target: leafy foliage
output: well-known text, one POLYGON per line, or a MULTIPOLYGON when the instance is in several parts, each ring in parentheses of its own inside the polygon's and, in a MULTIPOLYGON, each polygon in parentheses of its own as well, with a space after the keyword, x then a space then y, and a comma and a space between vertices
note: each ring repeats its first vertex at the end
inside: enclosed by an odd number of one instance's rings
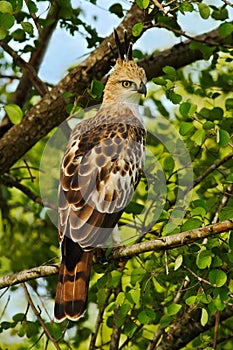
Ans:
MULTIPOLYGON (((233 233, 228 231, 221 234, 198 240, 187 246, 183 245, 166 252, 151 251, 120 262, 108 260, 112 251, 106 250, 107 261, 94 264, 90 288, 88 313, 77 322, 56 324, 51 313, 57 277, 48 277, 30 281, 27 288, 38 312, 27 306, 29 299, 19 284, 1 293, 0 330, 2 340, 1 349, 52 348, 54 344, 61 349, 73 348, 84 349, 153 349, 196 349, 230 349, 232 345, 232 309, 233 233), (120 340, 114 344, 116 332, 120 340), (218 325, 218 332, 212 330, 214 325, 218 325), (214 336, 219 344, 214 346, 214 336)), ((176 68, 174 57, 170 59, 170 64, 163 67, 161 75, 152 77, 144 111, 148 131, 147 142, 147 155, 145 172, 132 200, 122 216, 120 223, 124 244, 145 242, 191 230, 233 218, 232 184, 233 180, 232 139, 233 132, 232 63, 233 58, 232 43, 233 24, 229 20, 231 8, 226 2, 215 5, 202 1, 163 1, 157 4, 151 1, 137 0, 135 6, 151 14, 150 22, 138 21, 132 29, 135 40, 152 27, 164 28, 175 36, 181 38, 186 35, 179 21, 180 16, 195 15, 204 21, 213 20, 221 38, 221 44, 203 39, 190 40, 190 48, 201 53, 203 59, 180 69, 176 68)), ((1 136, 15 124, 20 124, 24 114, 36 104, 41 96, 29 83, 18 101, 14 91, 20 91, 17 81, 23 82, 23 70, 17 62, 9 59, 6 48, 7 43, 13 48, 17 45, 17 55, 26 60, 30 56, 32 64, 42 48, 47 51, 48 32, 54 31, 57 23, 67 34, 74 35, 80 33, 85 37, 88 48, 96 48, 103 39, 85 14, 84 4, 76 7, 69 1, 48 2, 50 6, 42 13, 45 1, 0 1, 0 41, 5 45, 0 53, 1 82, 0 87, 2 110, 1 136)), ((48 140, 52 140, 53 132, 32 147, 0 180, 0 224, 1 252, 0 256, 1 276, 48 263, 58 262, 59 253, 56 228, 52 209, 45 209, 41 206, 39 177, 41 160, 48 140)), ((56 165, 62 152, 59 143, 53 145, 56 161, 51 158, 46 159, 50 172, 46 184, 49 198, 53 180, 57 184, 59 170, 56 165)), ((92 82, 86 89, 90 101, 98 102, 102 97, 103 85, 94 71, 92 82)), ((107 5, 105 15, 123 19, 127 12, 124 1, 107 5)), ((92 112, 83 110, 84 105, 69 103, 70 91, 65 91, 63 95, 67 102, 67 112, 71 114, 79 110, 78 119, 89 117, 92 112)), ((143 60, 147 55, 137 50, 137 58, 143 60)), ((37 62, 33 69, 38 70, 41 62, 37 62)), ((89 1, 94 6, 98 6, 97 1, 89 1)))

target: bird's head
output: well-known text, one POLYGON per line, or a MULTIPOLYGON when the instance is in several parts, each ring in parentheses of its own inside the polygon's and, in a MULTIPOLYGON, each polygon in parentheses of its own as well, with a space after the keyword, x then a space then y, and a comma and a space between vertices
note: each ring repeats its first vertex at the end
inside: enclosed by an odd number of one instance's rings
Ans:
MULTIPOLYGON (((139 67, 132 57, 132 43, 128 43, 126 30, 124 33, 124 46, 125 50, 122 49, 119 38, 115 29, 114 33, 118 54, 114 70, 109 77, 105 87, 103 103, 123 102, 128 103, 138 103, 142 93, 146 97, 146 81, 147 81, 145 72, 143 68, 139 67)), ((111 50, 113 51, 112 47, 110 46, 111 50)))

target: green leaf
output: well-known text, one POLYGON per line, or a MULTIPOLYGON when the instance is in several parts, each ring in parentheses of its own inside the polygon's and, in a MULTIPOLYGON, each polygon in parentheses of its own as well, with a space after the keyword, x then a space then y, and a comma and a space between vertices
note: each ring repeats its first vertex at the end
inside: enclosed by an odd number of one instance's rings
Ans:
POLYGON ((33 35, 33 27, 31 23, 29 22, 21 22, 21 25, 24 31, 28 33, 29 35, 33 35))
POLYGON ((227 111, 232 110, 233 110, 233 98, 229 98, 225 100, 225 107, 227 111))
POLYGON ((23 313, 20 313, 16 314, 12 317, 15 322, 22 322, 25 318, 25 314, 23 313))
POLYGON ((176 76, 176 72, 175 68, 174 68, 171 66, 166 66, 163 68, 163 72, 168 75, 176 76))
POLYGON ((219 31, 220 36, 224 38, 225 37, 230 36, 233 31, 233 24, 231 23, 222 23, 219 27, 218 29, 219 31))
POLYGON ((131 308, 130 304, 126 303, 124 304, 119 308, 119 312, 116 322, 117 327, 121 327, 124 324, 125 320, 126 317, 128 313, 131 308))
POLYGON ((194 9, 193 5, 190 3, 188 2, 190 1, 182 1, 179 6, 180 11, 183 12, 192 12, 194 9))
POLYGON ((145 269, 144 269, 140 267, 138 268, 136 268, 132 270, 131 277, 131 283, 133 286, 137 284, 135 283, 142 281, 142 280, 144 277, 146 273, 145 269))
POLYGON ((138 315, 138 319, 141 324, 147 324, 151 322, 151 318, 147 315, 146 311, 141 311, 138 315))
POLYGON ((116 305, 120 305, 119 306, 123 305, 123 304, 125 300, 125 296, 124 292, 120 292, 117 296, 116 301, 115 300, 116 305))
POLYGON ((138 327, 136 323, 132 321, 127 321, 124 326, 124 331, 123 329, 124 334, 128 336, 128 337, 132 337, 135 332, 136 331, 138 327))
POLYGON ((92 88, 88 89, 88 93, 90 94, 92 98, 96 99, 100 99, 102 95, 104 88, 104 87, 103 83, 97 80, 92 80, 91 87, 92 88))
POLYGON ((229 237, 229 246, 232 252, 233 250, 233 231, 231 231, 229 237))
POLYGON ((182 101, 182 97, 181 95, 176 93, 172 91, 169 91, 168 96, 168 97, 172 102, 174 104, 178 104, 182 101))
POLYGON ((143 9, 143 0, 136 0, 136 2, 140 9, 143 9))
POLYGON ((0 12, 3 13, 8 13, 12 14, 13 12, 13 8, 10 2, 1 0, 0 3, 0 12))
POLYGON ((216 309, 221 311, 224 310, 225 306, 224 302, 221 298, 219 294, 217 296, 213 301, 213 303, 216 308, 216 309))
POLYGON ((223 221, 228 219, 232 219, 233 217, 233 207, 231 206, 227 206, 225 207, 220 211, 219 216, 220 220, 223 221))
POLYGON ((216 287, 222 287, 227 281, 227 276, 225 272, 221 270, 215 269, 214 269, 209 272, 209 280, 211 284, 216 285, 216 287))
POLYGON ((196 301, 197 297, 198 296, 194 295, 189 297, 185 300, 185 303, 189 306, 194 305, 196 301))
POLYGON ((210 112, 210 114, 209 119, 212 120, 222 120, 224 115, 223 109, 219 107, 214 107, 210 112))
POLYGON ((14 327, 14 323, 5 321, 4 321, 0 323, 1 328, 7 330, 5 329, 13 328, 14 327))
POLYGON ((174 158, 173 160, 172 156, 168 156, 164 158, 163 163, 163 168, 164 170, 170 172, 168 173, 172 173, 173 170, 175 165, 174 158))
POLYGON ((193 229, 199 228, 201 226, 202 222, 202 221, 196 218, 192 218, 188 220, 182 225, 182 231, 187 231, 193 229))
POLYGON ((26 331, 26 335, 29 339, 30 338, 38 334, 39 329, 37 324, 33 322, 29 321, 28 322, 27 320, 25 329, 26 331))
POLYGON ((181 103, 181 104, 179 108, 180 113, 184 116, 191 116, 196 112, 197 106, 196 104, 193 104, 189 102, 185 102, 181 103))
POLYGON ((192 137, 192 138, 197 145, 201 146, 203 144, 205 137, 205 131, 202 129, 198 130, 197 130, 192 137))
POLYGON ((202 269, 209 268, 211 264, 212 260, 212 252, 208 250, 204 249, 201 249, 197 256, 196 263, 199 269, 202 269))
MULTIPOLYGON (((131 300, 132 300, 134 304, 138 304, 140 300, 140 289, 136 289, 135 287, 135 289, 131 289, 128 294, 131 296, 131 300)), ((137 287, 139 288, 139 286, 137 287)))
POLYGON ((111 279, 108 284, 109 287, 116 288, 119 283, 121 279, 122 274, 120 274, 122 273, 116 270, 113 271, 111 271, 110 276, 111 274, 111 279))
POLYGON ((0 27, 0 40, 4 39, 7 35, 8 33, 9 32, 5 29, 0 27))
POLYGON ((175 271, 182 265, 183 261, 183 256, 180 254, 176 259, 174 265, 174 271, 175 271))
POLYGON ((4 107, 5 111, 13 124, 19 124, 22 119, 23 115, 23 112, 19 106, 14 104, 9 104, 4 107))
POLYGON ((202 307, 201 320, 201 324, 203 327, 207 324, 209 316, 207 310, 203 308, 202 307))
POLYGON ((172 321, 173 320, 171 316, 169 315, 163 315, 160 320, 160 325, 162 328, 166 328, 172 321))
POLYGON ((142 32, 144 25, 142 22, 138 22, 140 23, 137 23, 133 26, 132 31, 133 36, 137 37, 140 36, 140 35, 142 32))
POLYGON ((31 13, 36 13, 38 10, 38 8, 35 2, 31 0, 29 0, 27 4, 28 8, 31 13))
POLYGON ((203 129, 205 130, 209 130, 213 128, 214 128, 214 123, 210 121, 206 121, 203 125, 203 129))
POLYGON ((16 29, 12 34, 12 36, 16 41, 23 42, 26 38, 26 36, 24 30, 19 28, 20 29, 16 29))
POLYGON ((198 5, 199 11, 200 14, 203 19, 205 19, 209 18, 210 14, 210 10, 209 6, 203 3, 199 3, 198 5))
POLYGON ((149 6, 150 0, 142 0, 143 8, 144 9, 145 9, 149 6))
POLYGON ((105 289, 101 288, 99 288, 97 294, 97 298, 98 306, 100 307, 104 305, 106 298, 105 291, 104 293, 105 289))
POLYGON ((188 122, 183 122, 180 124, 180 128, 179 131, 180 135, 184 136, 188 134, 191 134, 194 129, 194 127, 192 123, 188 122))
POLYGON ((215 19, 216 20, 226 20, 228 17, 228 12, 226 8, 224 7, 218 7, 220 8, 215 8, 211 15, 211 17, 215 19))
POLYGON ((172 316, 175 315, 181 310, 182 306, 183 305, 179 304, 173 303, 174 304, 170 304, 167 308, 167 311, 168 315, 172 316))
POLYGON ((161 77, 155 77, 157 78, 153 78, 152 80, 155 84, 163 86, 165 86, 167 83, 165 79, 161 77))
POLYGON ((206 212, 205 208, 201 207, 197 207, 193 209, 192 212, 192 216, 199 216, 204 217, 206 213, 206 212))
POLYGON ((143 205, 138 203, 134 201, 131 201, 127 206, 125 209, 125 212, 129 214, 133 214, 132 213, 135 215, 138 215, 143 211, 144 207, 143 205))
POLYGON ((228 132, 225 130, 220 129, 220 130, 217 131, 217 144, 218 142, 220 146, 224 147, 228 146, 230 140, 230 136, 228 132))
POLYGON ((123 9, 121 4, 117 3, 113 4, 113 5, 109 7, 109 11, 112 13, 113 13, 119 17, 120 18, 124 17, 123 9))
POLYGON ((11 28, 14 24, 15 19, 14 16, 8 13, 0 13, 0 24, 1 28, 2 28, 7 30, 11 28))

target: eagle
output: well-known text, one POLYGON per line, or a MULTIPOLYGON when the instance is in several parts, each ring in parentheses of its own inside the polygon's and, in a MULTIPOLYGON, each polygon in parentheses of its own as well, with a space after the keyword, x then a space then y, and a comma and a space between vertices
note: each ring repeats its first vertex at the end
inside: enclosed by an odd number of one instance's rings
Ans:
POLYGON ((120 41, 116 29, 114 34, 117 51, 117 57, 114 69, 110 75, 105 86, 102 103, 96 115, 77 124, 71 133, 61 165, 58 211, 58 225, 62 256, 56 293, 54 314, 57 321, 61 321, 65 319, 76 320, 83 315, 87 306, 88 290, 94 250, 104 244, 112 233, 116 231, 117 224, 125 208, 129 203, 138 184, 142 173, 144 163, 146 130, 138 106, 141 94, 146 95, 146 73, 132 58, 132 43, 128 42, 126 30, 124 34, 124 46, 120 41))

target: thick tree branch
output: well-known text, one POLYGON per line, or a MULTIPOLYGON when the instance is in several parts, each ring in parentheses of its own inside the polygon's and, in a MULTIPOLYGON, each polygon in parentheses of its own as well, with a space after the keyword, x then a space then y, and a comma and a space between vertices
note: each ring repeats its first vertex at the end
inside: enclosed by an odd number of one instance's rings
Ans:
MULTIPOLYGON (((78 92, 79 100, 85 104, 88 100, 84 95, 85 90, 90 85, 92 78, 100 79, 110 70, 111 54, 107 44, 109 42, 113 42, 112 34, 110 37, 103 41, 99 47, 82 63, 71 71, 63 80, 48 93, 44 97, 41 101, 28 112, 20 124, 13 127, 5 134, 0 143, 0 173, 4 173, 24 154, 38 141, 48 133, 52 129, 63 121, 67 117, 66 106, 67 102, 63 96, 64 92, 68 91, 74 94, 78 92)), ((179 44, 168 50, 148 56, 141 61, 140 65, 144 67, 147 73, 148 79, 162 74, 162 68, 167 65, 171 65, 175 68, 179 68, 203 58, 202 52, 195 50, 191 50, 189 46, 190 40, 183 43, 179 44)), ((136 23, 140 21, 145 21, 144 12, 137 7, 137 5, 133 5, 131 9, 117 30, 121 34, 124 28, 131 28, 136 23)), ((214 40, 217 45, 221 45, 222 39, 219 34, 217 29, 201 36, 203 40, 214 40)), ((135 38, 131 37, 129 39, 135 41, 135 38)))
MULTIPOLYGON (((215 235, 233 229, 233 218, 225 221, 204 227, 199 228, 164 237, 144 242, 134 244, 131 246, 121 248, 114 251, 112 255, 113 259, 129 258, 135 255, 140 254, 144 252, 166 250, 171 249, 189 244, 201 239, 215 235)), ((4 276, 0 278, 0 289, 14 285, 23 282, 41 277, 57 274, 59 265, 55 264, 53 265, 46 265, 37 267, 27 270, 22 271, 14 274, 4 276)))

